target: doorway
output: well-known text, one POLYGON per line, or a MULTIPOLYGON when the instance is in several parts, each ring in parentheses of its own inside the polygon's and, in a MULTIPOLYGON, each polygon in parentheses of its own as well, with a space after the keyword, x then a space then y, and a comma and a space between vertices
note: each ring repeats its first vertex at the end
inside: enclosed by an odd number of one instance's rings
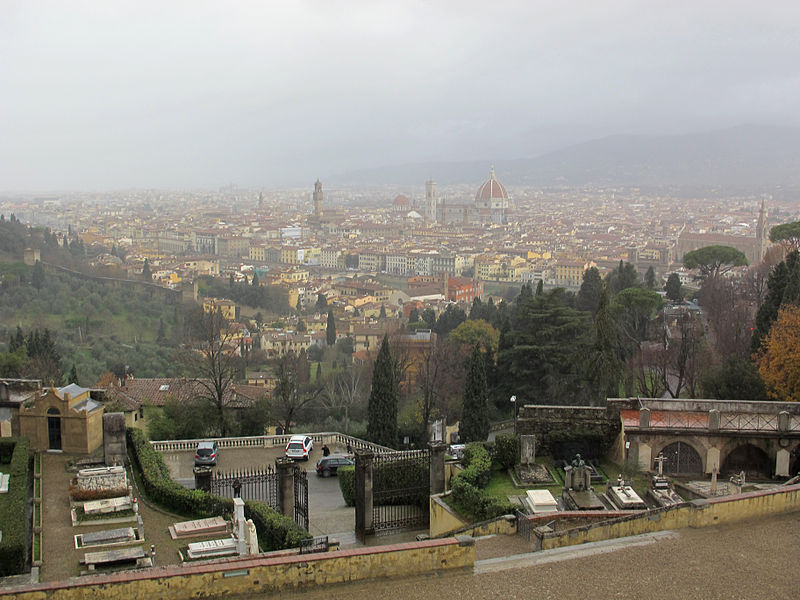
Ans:
POLYGON ((57 408, 51 408, 47 410, 48 432, 49 443, 48 448, 51 450, 62 450, 61 418, 57 408))

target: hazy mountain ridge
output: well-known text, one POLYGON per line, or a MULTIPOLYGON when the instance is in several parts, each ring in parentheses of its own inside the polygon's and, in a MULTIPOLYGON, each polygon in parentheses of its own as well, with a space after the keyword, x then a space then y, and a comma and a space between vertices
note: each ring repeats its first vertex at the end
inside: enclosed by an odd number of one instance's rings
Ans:
MULTIPOLYGON (((611 136, 576 144, 532 158, 493 161, 498 178, 507 185, 634 185, 657 186, 684 185, 715 186, 755 186, 800 185, 800 129, 788 127, 745 125, 727 129, 693 134, 640 136, 628 135, 611 136)), ((430 177, 441 184, 476 183, 486 178, 491 160, 418 163, 357 170, 328 177, 325 183, 340 184, 387 184, 420 185, 430 177)))

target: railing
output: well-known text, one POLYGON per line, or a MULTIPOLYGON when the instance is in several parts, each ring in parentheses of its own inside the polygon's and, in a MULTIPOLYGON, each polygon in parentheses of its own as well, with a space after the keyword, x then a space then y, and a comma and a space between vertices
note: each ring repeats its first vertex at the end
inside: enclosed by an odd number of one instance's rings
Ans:
MULTIPOLYGON (((292 434, 285 435, 233 437, 151 441, 153 448, 160 452, 171 452, 194 451, 199 441, 216 441, 220 448, 267 448, 284 447, 290 440, 292 434)), ((315 444, 333 444, 358 450, 370 450, 376 453, 394 452, 393 449, 366 441, 349 435, 337 432, 309 433, 315 444)))
MULTIPOLYGON (((770 413, 723 412, 719 414, 719 427, 713 431, 728 432, 800 432, 800 417, 791 416, 785 429, 781 429, 780 416, 776 414, 770 413)), ((667 411, 659 410, 650 412, 648 424, 643 428, 652 429, 697 429, 710 431, 710 412, 667 411)), ((636 410, 620 410, 623 425, 627 429, 637 429, 641 427, 639 417, 640 413, 636 410)))
POLYGON ((778 431, 778 415, 773 414, 747 413, 720 413, 720 430, 747 431, 778 431))

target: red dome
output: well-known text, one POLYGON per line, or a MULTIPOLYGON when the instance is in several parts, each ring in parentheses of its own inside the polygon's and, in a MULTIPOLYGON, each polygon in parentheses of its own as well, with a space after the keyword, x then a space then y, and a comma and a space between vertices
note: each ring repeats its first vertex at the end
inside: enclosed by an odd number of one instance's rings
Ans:
POLYGON ((476 201, 489 201, 493 199, 499 199, 508 200, 508 195, 504 187, 495 177, 494 168, 492 167, 489 178, 479 187, 476 196, 476 201))
POLYGON ((409 199, 404 195, 401 194, 396 197, 393 202, 393 207, 409 207, 410 203, 409 199))

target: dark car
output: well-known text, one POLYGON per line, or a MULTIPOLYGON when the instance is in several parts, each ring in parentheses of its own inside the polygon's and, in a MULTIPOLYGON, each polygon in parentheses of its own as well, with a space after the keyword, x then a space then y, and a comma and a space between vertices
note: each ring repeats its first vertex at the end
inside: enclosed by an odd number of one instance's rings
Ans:
POLYGON ((218 450, 217 442, 200 442, 197 446, 194 459, 195 465, 207 465, 214 466, 217 464, 218 450))
POLYGON ((336 474, 339 467, 350 466, 354 466, 354 461, 348 456, 341 454, 332 454, 319 460, 316 465, 316 471, 318 476, 326 477, 336 474))

